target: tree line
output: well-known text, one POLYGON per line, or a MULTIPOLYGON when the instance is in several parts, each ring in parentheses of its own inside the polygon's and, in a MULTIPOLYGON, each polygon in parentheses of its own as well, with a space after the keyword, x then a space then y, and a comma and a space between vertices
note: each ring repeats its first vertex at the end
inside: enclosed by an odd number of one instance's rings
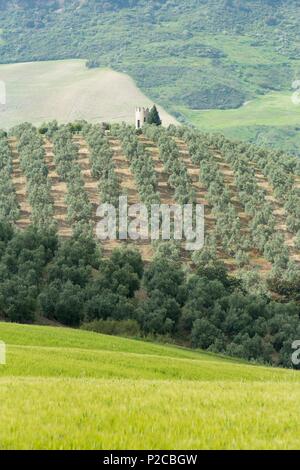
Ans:
POLYGON ((123 124, 124 125, 115 125, 111 127, 111 134, 120 139, 122 145, 122 149, 130 164, 130 168, 134 176, 139 194, 142 202, 149 207, 152 204, 158 204, 160 201, 160 197, 157 188, 157 180, 153 160, 151 156, 144 146, 139 140, 134 128, 131 126, 123 124))
POLYGON ((4 220, 12 223, 17 221, 20 214, 20 210, 15 189, 12 181, 13 167, 13 163, 12 154, 8 142, 6 133, 0 130, 0 192, 1 196, 0 201, 0 220, 4 220))
POLYGON ((157 251, 151 263, 145 266, 138 251, 128 247, 114 250, 109 258, 104 258, 90 231, 76 230, 69 240, 59 239, 55 230, 31 226, 22 232, 7 223, 0 221, 0 316, 7 321, 30 323, 42 316, 65 325, 76 327, 91 324, 91 329, 108 326, 129 322, 130 329, 144 337, 162 337, 194 347, 260 362, 290 367, 291 344, 300 332, 300 306, 296 302, 282 303, 273 301, 267 295, 249 292, 240 280, 230 276, 222 262, 212 261, 199 263, 195 270, 186 269, 178 259, 175 248, 164 243, 157 251))
POLYGON ((116 208, 118 205, 118 199, 122 192, 119 179, 116 174, 116 168, 113 159, 113 152, 109 144, 108 138, 106 137, 104 129, 99 125, 92 125, 85 122, 82 127, 82 134, 88 144, 90 150, 89 154, 92 176, 97 180, 100 197, 101 202, 113 204, 116 208))
POLYGON ((24 123, 14 128, 11 132, 17 139, 17 149, 19 156, 21 169, 26 178, 26 186, 27 198, 31 208, 31 220, 34 225, 49 227, 54 223, 53 218, 53 202, 51 194, 51 183, 48 175, 49 171, 45 159, 45 155, 44 142, 43 138, 36 128, 30 124, 24 123))
POLYGON ((69 125, 61 125, 58 129, 54 129, 50 134, 54 145, 54 160, 59 177, 65 182, 68 190, 65 199, 68 208, 67 211, 67 220, 69 224, 74 226, 78 223, 82 223, 89 224, 92 216, 92 207, 85 189, 84 180, 79 162, 79 150, 78 146, 73 139, 73 128, 69 125))

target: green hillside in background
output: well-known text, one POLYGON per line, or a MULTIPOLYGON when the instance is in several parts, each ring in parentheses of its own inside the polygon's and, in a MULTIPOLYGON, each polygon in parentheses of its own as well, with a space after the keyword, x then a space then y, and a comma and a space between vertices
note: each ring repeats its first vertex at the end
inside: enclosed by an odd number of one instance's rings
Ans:
POLYGON ((267 103, 274 93, 280 98, 292 95, 292 83, 300 77, 299 28, 300 4, 295 0, 211 0, 166 1, 124 0, 113 1, 73 0, 42 2, 38 0, 17 0, 13 2, 2 0, 0 62, 6 63, 77 58, 86 59, 89 67, 108 67, 131 75, 146 95, 163 106, 179 120, 195 123, 202 128, 202 110, 221 110, 212 114, 212 124, 205 123, 204 128, 211 130, 219 129, 231 137, 242 138, 262 144, 278 146, 289 152, 300 153, 299 119, 299 108, 291 104, 292 119, 282 119, 281 114, 286 108, 282 102, 275 111, 269 108, 267 103), (238 123, 240 114, 246 113, 242 105, 250 100, 256 112, 266 98, 265 120, 256 114, 257 120, 242 118, 242 123, 238 123), (234 123, 228 126, 228 109, 236 109, 237 114, 233 115, 234 123))
POLYGON ((0 337, 7 345, 7 364, 0 367, 0 410, 1 416, 0 449, 183 449, 202 449, 299 448, 299 376, 298 372, 255 366, 196 351, 113 337, 64 328, 42 327, 0 323, 0 337))
POLYGON ((293 103, 291 92, 272 92, 247 102, 241 107, 237 109, 219 110, 196 110, 185 108, 181 109, 187 120, 197 127, 208 132, 221 133, 230 139, 239 140, 247 140, 260 146, 278 148, 290 153, 299 154, 300 136, 300 106, 293 103))

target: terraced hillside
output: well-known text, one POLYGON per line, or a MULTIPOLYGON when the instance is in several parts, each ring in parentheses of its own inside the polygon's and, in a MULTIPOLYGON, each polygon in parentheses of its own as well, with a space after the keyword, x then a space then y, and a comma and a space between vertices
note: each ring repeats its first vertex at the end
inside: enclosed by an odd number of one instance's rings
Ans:
MULTIPOLYGON (((130 126, 113 126, 106 133, 98 126, 85 123, 75 132, 72 126, 49 127, 47 134, 42 136, 37 129, 26 126, 16 128, 7 139, 4 135, 1 139, 9 145, 12 164, 11 179, 20 211, 15 219, 16 225, 23 229, 31 223, 57 223, 59 236, 70 237, 72 233, 72 226, 78 222, 92 222, 95 235, 97 220, 96 210, 101 202, 118 203, 118 196, 127 195, 129 204, 142 202, 149 204, 157 202, 168 204, 195 202, 205 204, 205 218, 206 244, 204 251, 221 259, 232 272, 242 268, 251 269, 256 268, 263 274, 268 274, 272 268, 296 270, 300 261, 299 244, 300 223, 299 210, 299 162, 293 158, 286 161, 278 154, 259 150, 249 145, 235 144, 220 137, 213 137, 183 128, 161 128, 145 127, 143 135, 137 135, 130 126), (38 188, 39 196, 38 200, 30 182, 31 174, 28 168, 37 163, 34 158, 35 152, 39 159, 37 171, 43 175, 43 185, 38 188)), ((136 240, 133 244, 139 247, 144 259, 149 261, 153 255, 153 246, 149 240, 136 240)), ((186 252, 182 244, 181 257, 189 263, 193 263, 199 254, 186 252)), ((106 253, 125 242, 117 241, 103 241, 103 248, 106 253)))
POLYGON ((0 444, 1 449, 187 449, 299 449, 299 374, 295 371, 256 366, 197 351, 101 335, 90 332, 58 328, 17 325, 0 323, 0 338, 7 344, 7 365, 0 365, 0 411, 1 415, 0 444))
MULTIPOLYGON (((83 121, 65 125, 52 122, 38 129, 26 123, 13 129, 7 137, 5 132, 0 133, 1 170, 0 175, 0 318, 8 321, 32 323, 57 323, 76 327, 86 323, 93 329, 141 336, 161 335, 183 344, 260 362, 291 367, 291 346, 299 332, 299 299, 300 272, 299 265, 300 227, 299 160, 246 145, 229 141, 223 137, 203 134, 190 128, 145 126, 142 133, 125 124, 105 127, 83 121), (128 241, 121 228, 123 239, 99 240, 99 223, 105 215, 99 203, 109 204, 118 211, 120 196, 129 198, 129 210, 139 210, 134 204, 142 202, 149 210, 153 204, 180 205, 202 203, 204 207, 205 242, 202 250, 186 251, 186 240, 151 240, 143 226, 128 241)), ((136 216, 128 212, 127 222, 130 229, 136 216)))

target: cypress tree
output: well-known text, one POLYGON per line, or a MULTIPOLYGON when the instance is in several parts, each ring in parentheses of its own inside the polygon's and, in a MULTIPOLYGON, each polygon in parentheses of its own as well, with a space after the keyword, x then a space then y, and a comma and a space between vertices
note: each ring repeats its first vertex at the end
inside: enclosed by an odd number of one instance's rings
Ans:
POLYGON ((162 122, 159 115, 158 111, 155 105, 154 105, 150 111, 147 119, 147 123, 150 124, 156 124, 154 125, 159 126, 163 123, 162 122))

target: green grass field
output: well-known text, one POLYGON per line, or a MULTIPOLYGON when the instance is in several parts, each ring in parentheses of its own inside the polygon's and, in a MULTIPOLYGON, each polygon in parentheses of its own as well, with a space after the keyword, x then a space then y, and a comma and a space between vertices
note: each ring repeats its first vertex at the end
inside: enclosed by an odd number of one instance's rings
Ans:
POLYGON ((292 92, 273 92, 258 98, 237 109, 227 110, 211 110, 203 111, 182 109, 183 114, 196 126, 204 130, 211 131, 223 130, 229 128, 238 128, 252 126, 283 126, 300 125, 300 105, 297 105, 292 102, 292 92))
POLYGON ((272 92, 248 102, 244 106, 237 109, 225 110, 193 110, 180 107, 179 111, 185 116, 187 120, 200 129, 207 132, 220 132, 230 139, 249 141, 258 145, 278 148, 288 153, 300 154, 300 104, 296 104, 292 102, 292 91, 290 92, 272 92))
POLYGON ((299 406, 300 392, 300 376, 298 372, 250 365, 210 354, 175 347, 100 335, 93 333, 60 328, 29 326, 0 323, 0 339, 7 344, 7 364, 0 366, 0 449, 230 449, 254 449, 299 448, 300 418, 299 406))

